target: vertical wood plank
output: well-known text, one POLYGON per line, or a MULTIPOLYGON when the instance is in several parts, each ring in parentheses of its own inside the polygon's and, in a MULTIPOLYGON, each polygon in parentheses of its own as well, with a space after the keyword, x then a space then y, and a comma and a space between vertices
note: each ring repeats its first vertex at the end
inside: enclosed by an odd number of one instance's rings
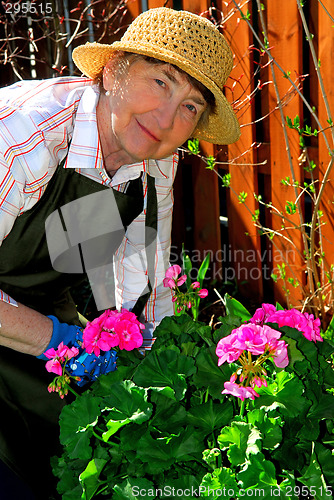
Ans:
POLYGON ((132 17, 133 18, 137 17, 141 12, 141 1, 139 0, 128 0, 126 7, 132 17))
MULTIPOLYGON (((333 22, 326 13, 322 7, 318 3, 318 21, 319 25, 318 32, 319 58, 321 65, 321 72, 333 121, 334 105, 334 93, 333 82, 331 76, 331 70, 333 62, 334 44, 333 27, 333 22)), ((320 208, 324 214, 322 220, 323 224, 322 229, 322 236, 325 266, 327 271, 330 271, 330 266, 334 264, 334 166, 333 166, 328 177, 325 187, 320 208)), ((322 134, 319 135, 319 187, 324 179, 325 173, 330 161, 329 152, 322 134)), ((318 87, 318 109, 320 122, 324 128, 328 126, 327 118, 329 118, 319 86, 318 87)), ((334 144, 332 133, 334 129, 325 131, 328 142, 333 154, 334 144)), ((333 11, 333 6, 331 0, 323 0, 323 3, 329 12, 333 11)), ((327 295, 326 299, 328 305, 330 297, 327 295)), ((322 282, 327 281, 325 277, 322 277, 322 282)))
POLYGON ((198 15, 202 14, 203 12, 207 11, 208 8, 210 3, 209 0, 183 0, 182 4, 183 6, 183 10, 186 10, 194 13, 198 15))
POLYGON ((163 7, 173 8, 173 0, 148 0, 148 8, 150 9, 154 8, 163 7))
MULTIPOLYGON (((251 124, 253 120, 253 103, 247 103, 247 96, 251 91, 250 82, 252 82, 252 54, 248 49, 252 42, 252 35, 245 22, 241 21, 239 12, 235 11, 226 24, 224 34, 235 56, 234 67, 226 85, 226 96, 230 102, 234 100, 242 109, 237 114, 241 127, 241 138, 234 144, 228 147, 229 161, 233 160, 229 168, 231 176, 230 193, 230 203, 228 207, 228 223, 230 247, 235 276, 240 292, 244 295, 259 300, 262 295, 262 272, 259 234, 253 224, 252 215, 257 207, 253 194, 258 191, 256 160, 256 152, 253 146, 254 140, 255 127, 251 124), (246 203, 240 203, 238 197, 242 192, 247 193, 246 203), (246 98, 246 105, 240 105, 246 98)), ((227 13, 223 2, 216 2, 226 18, 227 13)), ((244 8, 245 11, 251 7, 248 3, 244 8)))
MULTIPOLYGON (((268 29, 268 37, 272 55, 286 72, 290 71, 292 79, 297 74, 302 74, 302 40, 303 32, 300 25, 297 4, 288 0, 277 2, 267 1, 266 6, 268 29)), ((292 178, 279 110, 275 110, 269 117, 269 123, 271 158, 271 201, 276 208, 295 223, 299 224, 298 213, 288 216, 286 212, 286 203, 295 201, 296 197, 292 187, 285 186, 280 182, 287 177, 292 178)), ((305 283, 304 263, 302 255, 303 251, 302 240, 299 230, 293 232, 293 245, 288 244, 284 238, 274 236, 273 261, 274 271, 287 260, 292 272, 287 269, 286 279, 295 277, 299 283, 305 283)), ((298 134, 294 131, 288 130, 291 159, 297 181, 302 182, 303 178, 301 168, 298 164, 300 153, 298 134)), ((288 106, 283 109, 284 117, 288 116, 293 119, 298 115, 302 121, 302 111, 301 100, 296 96, 289 100, 288 106)), ((288 95, 290 84, 280 71, 275 68, 278 90, 281 99, 288 95)), ((290 306, 299 306, 302 298, 301 287, 295 288, 286 281, 285 285, 289 292, 290 306)), ((271 219, 271 227, 280 233, 283 223, 287 226, 292 226, 286 219, 273 215, 271 219)), ((284 305, 286 301, 281 280, 274 287, 275 299, 284 305)), ((277 108, 277 99, 274 86, 270 84, 269 93, 269 109, 277 108)), ((286 231, 283 236, 290 236, 286 231)))
MULTIPOLYGON (((218 178, 215 173, 205 168, 204 162, 195 157, 192 166, 193 190, 193 197, 194 203, 193 207, 194 219, 194 236, 193 234, 194 247, 204 257, 207 252, 212 252, 212 261, 210 266, 211 270, 215 277, 220 276, 221 262, 217 257, 221 248, 220 219, 219 193, 218 178)), ((200 140, 200 148, 203 155, 212 157, 215 153, 215 149, 214 145, 200 140)))
MULTIPOLYGON (((199 251, 201 255, 205 256, 206 252, 212 252, 213 258, 211 265, 212 273, 216 276, 220 276, 221 263, 216 257, 221 248, 219 195, 218 178, 214 173, 206 169, 204 163, 194 158, 192 169, 193 184, 194 214, 194 225, 195 231, 193 236, 194 248, 199 251)), ((190 11, 198 15, 206 12, 210 4, 209 0, 183 0, 182 4, 184 10, 190 11)), ((200 141, 200 148, 203 155, 207 157, 214 156, 216 151, 214 145, 205 141, 200 141)))

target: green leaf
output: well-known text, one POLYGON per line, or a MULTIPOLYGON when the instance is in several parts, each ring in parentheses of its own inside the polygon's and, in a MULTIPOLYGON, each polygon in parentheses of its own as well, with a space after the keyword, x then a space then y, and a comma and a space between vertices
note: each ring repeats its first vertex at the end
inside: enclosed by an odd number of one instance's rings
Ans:
POLYGON ((210 327, 202 323, 196 322, 191 319, 189 315, 186 314, 178 317, 174 316, 168 316, 163 319, 155 331, 157 338, 152 347, 152 353, 160 350, 164 351, 168 346, 182 346, 182 344, 190 341, 199 342, 201 343, 201 338, 198 333, 199 328, 211 331, 210 327))
POLYGON ((314 419, 321 420, 327 418, 332 419, 334 415, 334 396, 331 394, 324 394, 322 391, 310 409, 307 415, 309 418, 314 419))
POLYGON ((259 429, 261 433, 263 440, 262 447, 265 449, 275 449, 280 443, 282 439, 282 432, 281 428, 283 424, 282 419, 278 416, 274 417, 270 417, 263 409, 257 409, 250 411, 248 411, 246 416, 248 422, 259 429))
POLYGON ((201 457, 201 453, 204 448, 204 444, 201 434, 195 431, 193 427, 189 426, 186 429, 182 428, 175 434, 168 433, 160 434, 158 436, 147 433, 138 441, 138 456, 141 461, 148 463, 150 473, 156 473, 170 468, 173 463, 180 461, 187 461, 192 460, 194 455, 201 457))
POLYGON ((221 404, 213 403, 212 398, 207 403, 200 405, 192 407, 188 412, 188 419, 190 424, 203 430, 205 434, 209 434, 216 429, 228 424, 231 420, 233 416, 233 409, 232 405, 228 402, 221 404))
POLYGON ((189 139, 187 143, 188 148, 191 154, 192 154, 196 155, 200 153, 199 144, 199 139, 195 138, 193 139, 189 139))
POLYGON ((150 387, 152 384, 156 387, 161 387, 170 386, 175 392, 176 398, 179 400, 183 398, 187 388, 186 380, 184 380, 195 372, 194 360, 187 356, 180 355, 173 350, 169 349, 158 353, 152 351, 149 356, 146 357, 137 369, 133 378, 136 383, 144 387, 150 387))
POLYGON ((215 500, 221 498, 234 499, 239 492, 239 488, 235 478, 235 474, 231 469, 223 467, 224 468, 215 469, 211 474, 209 473, 204 476, 202 482, 200 486, 201 490, 201 496, 203 496, 215 500))
POLYGON ((188 422, 186 409, 181 405, 172 401, 161 393, 151 392, 151 398, 152 404, 154 405, 155 409, 154 413, 149 422, 150 427, 159 429, 159 431, 167 431, 171 429, 176 433, 180 428, 185 426, 188 422))
POLYGON ((103 411, 108 410, 107 416, 109 420, 118 421, 122 422, 128 420, 140 424, 149 419, 152 413, 152 405, 147 402, 147 389, 136 386, 132 381, 126 380, 125 381, 116 383, 111 386, 109 396, 104 398, 103 402, 100 406, 103 411))
POLYGON ((323 475, 321 467, 319 464, 317 455, 315 451, 314 445, 309 465, 304 472, 303 476, 298 478, 299 481, 310 488, 315 488, 315 500, 325 499, 333 498, 326 495, 326 487, 331 485, 327 483, 323 475))
POLYGON ((204 387, 208 389, 209 393, 213 398, 222 400, 227 398, 222 393, 224 386, 224 382, 229 379, 233 372, 233 367, 229 364, 226 363, 218 367, 218 358, 215 352, 215 346, 210 348, 202 349, 196 358, 196 363, 197 371, 192 379, 194 384, 198 387, 204 387))
POLYGON ((210 263, 210 253, 207 253, 200 267, 198 272, 197 279, 199 282, 201 287, 202 287, 204 279, 210 263))
POLYGON ((187 279, 186 284, 188 290, 191 284, 191 279, 192 263, 190 258, 188 254, 186 254, 184 248, 184 244, 182 244, 182 252, 183 268, 185 275, 186 273, 187 279))
POLYGON ((83 489, 82 500, 91 500, 98 488, 102 481, 99 481, 99 477, 107 461, 102 459, 95 458, 89 462, 87 466, 84 471, 80 474, 79 479, 83 489))
POLYGON ((247 489, 263 489, 264 494, 271 494, 272 488, 277 487, 276 471, 273 463, 265 458, 261 452, 255 455, 250 455, 244 467, 237 476, 240 482, 240 486, 247 491, 247 489))
POLYGON ((320 466, 325 479, 328 485, 334 485, 334 457, 332 453, 332 449, 327 448, 317 441, 315 444, 315 452, 318 460, 319 466, 320 466))
POLYGON ((297 417, 306 412, 311 403, 304 395, 304 385, 297 377, 284 371, 282 371, 276 374, 276 380, 270 384, 269 382, 267 387, 261 386, 263 387, 256 389, 260 396, 254 402, 254 406, 258 408, 262 407, 267 411, 279 408, 282 414, 293 417, 297 417))
POLYGON ((231 297, 226 293, 224 297, 224 306, 225 304, 227 314, 232 314, 239 317, 243 320, 249 320, 251 317, 251 315, 247 309, 238 301, 234 298, 231 297))
POLYGON ((140 498, 147 498, 152 499, 156 498, 155 492, 155 488, 153 483, 144 478, 129 477, 121 483, 115 485, 113 489, 114 493, 112 497, 113 500, 132 500, 140 498))
POLYGON ((233 314, 228 314, 227 316, 223 317, 219 317, 219 322, 220 320, 221 325, 218 329, 214 331, 213 338, 216 343, 222 338, 227 336, 231 333, 233 329, 237 328, 242 325, 242 321, 240 317, 233 314))
POLYGON ((90 438, 92 434, 92 429, 97 423, 98 418, 100 414, 100 410, 99 405, 102 399, 94 397, 86 393, 77 398, 73 403, 64 407, 60 416, 60 443, 67 448, 67 452, 70 458, 90 459, 92 456, 92 450, 90 446, 90 438))
POLYGON ((162 485, 161 492, 159 490, 159 498, 177 498, 183 500, 191 498, 195 498, 199 492, 199 486, 200 480, 193 475, 180 474, 177 478, 172 477, 171 479, 167 479, 165 483, 162 485))
POLYGON ((330 340, 334 340, 334 316, 333 316, 330 322, 324 335, 325 338, 330 340))
MULTIPOLYGON (((78 459, 70 460, 65 452, 61 458, 53 457, 51 459, 52 469, 53 475, 59 479, 57 486, 57 490, 62 496, 66 493, 72 493, 72 497, 66 497, 72 499, 81 499, 82 489, 81 485, 79 483, 79 475, 86 466, 87 464, 87 460, 82 460, 78 459)), ((61 497, 65 499, 65 496, 61 497)))
POLYGON ((230 427, 227 426, 223 428, 217 439, 221 449, 228 449, 227 454, 232 465, 239 465, 243 464, 249 455, 259 453, 261 446, 261 435, 259 430, 252 425, 244 422, 239 422, 233 421, 230 427))
POLYGON ((113 420, 109 420, 106 425, 108 430, 102 434, 102 437, 105 442, 107 442, 111 436, 117 432, 120 428, 127 424, 131 422, 130 418, 125 420, 117 421, 113 420))

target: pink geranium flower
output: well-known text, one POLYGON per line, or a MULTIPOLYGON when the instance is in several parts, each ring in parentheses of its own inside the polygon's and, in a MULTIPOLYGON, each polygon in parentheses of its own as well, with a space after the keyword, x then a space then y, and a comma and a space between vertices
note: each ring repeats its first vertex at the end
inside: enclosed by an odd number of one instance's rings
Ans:
POLYGON ((45 365, 48 372, 54 373, 60 376, 61 376, 63 372, 63 368, 61 363, 60 363, 59 359, 55 358, 52 359, 46 362, 46 365, 45 365))
POLYGON ((178 265, 174 265, 167 269, 167 270, 165 274, 165 278, 163 279, 163 283, 164 287, 168 287, 172 289, 175 289, 178 285, 178 287, 185 283, 186 279, 187 281, 187 276, 183 275, 179 277, 182 271, 181 267, 178 265))
POLYGON ((70 348, 65 345, 61 342, 56 350, 52 348, 46 351, 44 354, 49 360, 46 364, 46 368, 48 372, 51 372, 61 376, 63 372, 62 364, 66 362, 79 354, 79 349, 74 347, 70 348))
POLYGON ((138 325, 126 319, 117 322, 115 326, 115 332, 118 336, 119 340, 119 347, 122 351, 124 349, 128 351, 132 350, 141 346, 143 342, 143 338, 140 332, 140 329, 138 325))
POLYGON ((222 392, 222 394, 229 394, 239 398, 243 401, 248 398, 253 399, 254 401, 255 397, 259 397, 259 394, 251 387, 245 387, 237 384, 234 382, 228 381, 224 383, 224 388, 225 388, 222 392))
POLYGON ((198 295, 200 298, 204 298, 207 297, 208 293, 208 290, 206 289, 202 289, 198 291, 198 295))
POLYGON ((108 351, 112 348, 119 346, 122 349, 131 350, 142 345, 143 339, 140 331, 146 327, 139 322, 135 314, 123 308, 121 312, 112 310, 105 311, 100 317, 88 323, 83 333, 83 346, 89 354, 93 352, 96 356, 100 356, 100 351, 108 351))
POLYGON ((261 308, 256 309, 256 310, 253 316, 249 321, 250 321, 250 323, 258 324, 262 325, 267 322, 268 319, 272 314, 276 312, 276 307, 272 304, 263 303, 261 307, 261 308))
POLYGON ((172 266, 168 268, 165 274, 165 275, 167 278, 176 279, 178 276, 182 271, 181 267, 178 265, 172 265, 172 266))
POLYGON ((273 351, 272 352, 273 360, 277 367, 284 368, 289 364, 288 354, 287 349, 287 345, 283 340, 277 342, 273 351))
POLYGON ((258 355, 265 353, 267 342, 267 338, 261 326, 252 324, 245 324, 232 331, 237 334, 237 336, 234 345, 235 349, 247 350, 253 354, 258 355))
POLYGON ((83 332, 83 346, 86 350, 89 355, 93 352, 97 357, 100 353, 101 348, 99 345, 100 336, 101 332, 101 326, 98 322, 92 323, 88 322, 83 332))
POLYGON ((267 320, 268 322, 277 323, 279 327, 286 326, 297 329, 299 331, 309 340, 316 341, 323 341, 323 340, 320 334, 320 318, 314 319, 313 314, 303 313, 296 309, 290 309, 288 310, 281 310, 277 311, 270 316, 267 320))
POLYGON ((218 367, 225 362, 231 363, 237 360, 242 353, 242 349, 236 348, 235 344, 237 339, 237 333, 233 333, 221 339, 218 343, 216 349, 216 353, 219 359, 218 362, 218 367))
POLYGON ((196 288, 200 288, 200 283, 197 281, 196 281, 191 284, 191 288, 196 289, 196 288))

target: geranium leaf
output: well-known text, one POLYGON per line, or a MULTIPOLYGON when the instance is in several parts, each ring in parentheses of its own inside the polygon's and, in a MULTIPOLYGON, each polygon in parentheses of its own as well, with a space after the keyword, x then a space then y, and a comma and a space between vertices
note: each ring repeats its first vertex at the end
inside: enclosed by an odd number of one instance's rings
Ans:
POLYGON ((190 424, 196 427, 203 429, 205 433, 210 433, 214 430, 228 424, 231 420, 233 416, 233 407, 231 403, 227 401, 223 404, 213 403, 211 399, 210 401, 204 404, 196 406, 192 408, 188 411, 188 419, 190 424))
POLYGON ((64 407, 60 416, 60 443, 67 447, 70 458, 90 459, 92 455, 92 450, 89 443, 92 432, 92 428, 96 425, 100 412, 99 406, 101 399, 84 393, 80 398, 78 398, 70 405, 64 407))
POLYGON ((128 477, 126 480, 119 484, 116 484, 113 489, 114 492, 112 498, 114 500, 130 500, 140 498, 148 498, 152 499, 156 498, 155 492, 155 488, 152 482, 151 482, 146 479, 142 478, 128 477))
POLYGON ((331 450, 327 448, 317 441, 315 444, 315 452, 317 456, 318 462, 321 468, 323 473, 327 479, 329 485, 334 485, 334 457, 331 450))
POLYGON ((147 420, 152 415, 152 405, 147 402, 147 389, 136 386, 132 381, 126 380, 112 385, 110 389, 109 396, 104 398, 100 406, 103 411, 108 410, 107 415, 109 419, 122 421, 127 420, 135 422, 139 424, 147 420))
POLYGON ((185 429, 181 429, 175 434, 164 433, 158 437, 147 434, 140 439, 138 443, 138 456, 143 462, 147 462, 153 471, 163 470, 168 468, 175 462, 192 460, 194 454, 200 456, 204 447, 203 436, 199 433, 195 431, 193 427, 189 426, 185 429))
POLYGON ((176 352, 170 349, 157 353, 152 351, 143 361, 134 374, 133 380, 139 385, 146 387, 150 387, 151 385, 163 387, 168 386, 172 388, 175 392, 176 398, 179 400, 183 398, 186 391, 187 385, 185 379, 194 373, 196 369, 195 368, 193 359, 187 356, 180 355, 176 352))
POLYGON ((170 399, 166 397, 161 393, 152 392, 151 396, 151 400, 155 407, 154 416, 150 420, 150 426, 157 428, 161 431, 172 429, 176 431, 181 427, 185 426, 188 422, 186 409, 181 405, 177 403, 173 403, 170 399))
POLYGON ((258 428, 260 430, 263 440, 262 447, 265 449, 275 449, 282 440, 282 432, 281 427, 283 426, 283 422, 279 416, 274 417, 270 417, 263 409, 255 409, 247 413, 247 421, 258 428))
POLYGON ((189 498, 196 498, 199 493, 199 479, 192 475, 183 475, 177 478, 167 479, 160 490, 158 490, 159 494, 159 498, 178 498, 182 499, 189 498))
POLYGON ((302 382, 292 374, 283 371, 278 373, 277 373, 275 382, 269 383, 266 388, 263 386, 256 391, 261 395, 254 401, 254 405, 256 408, 263 407, 267 411, 279 408, 283 415, 287 415, 295 418, 305 412, 311 404, 311 402, 303 396, 305 388, 302 382))
POLYGON ((234 472, 231 469, 223 467, 223 468, 216 469, 211 473, 206 474, 203 478, 201 485, 201 496, 214 500, 221 498, 232 499, 236 498, 239 491, 239 488, 236 481, 234 472))
POLYGON ((262 489, 264 494, 270 494, 273 488, 277 487, 276 472, 274 464, 270 461, 266 459, 262 453, 259 453, 255 455, 250 455, 244 467, 237 475, 240 484, 245 490, 262 489))
POLYGON ((103 469, 107 461, 103 459, 95 458, 89 462, 87 466, 84 471, 80 474, 79 479, 82 486, 83 492, 82 498, 85 500, 91 500, 98 488, 101 483, 99 480, 99 476, 103 469))
POLYGON ((240 465, 244 463, 249 454, 259 453, 261 446, 261 435, 258 429, 250 424, 243 422, 232 421, 231 426, 224 427, 217 439, 219 444, 222 449, 228 449, 227 454, 232 465, 240 465))
POLYGON ((221 394, 224 389, 224 382, 229 379, 233 372, 233 368, 232 365, 226 363, 218 367, 218 358, 215 352, 215 348, 206 348, 201 350, 201 351, 196 358, 196 363, 197 371, 193 377, 193 381, 196 386, 208 388, 209 394, 216 399, 223 399, 226 397, 221 394))
POLYGON ((117 421, 113 420, 109 420, 106 424, 108 430, 102 434, 102 437, 105 442, 107 442, 111 436, 117 432, 120 428, 127 424, 131 422, 130 418, 125 420, 117 421))
MULTIPOLYGON (((326 483, 321 466, 320 466, 316 452, 313 444, 312 454, 309 463, 308 467, 304 471, 303 476, 298 478, 299 481, 306 486, 315 488, 316 492, 315 498, 318 500, 330 497, 327 494, 326 487, 330 485, 326 483)), ((329 452, 330 456, 332 454, 329 452)))

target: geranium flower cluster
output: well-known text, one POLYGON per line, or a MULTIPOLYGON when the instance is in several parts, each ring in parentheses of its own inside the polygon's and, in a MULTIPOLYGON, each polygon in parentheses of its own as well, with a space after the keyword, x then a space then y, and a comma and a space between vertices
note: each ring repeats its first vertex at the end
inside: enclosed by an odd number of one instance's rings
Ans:
MULTIPOLYGON (((74 347, 69 348, 61 342, 56 350, 53 348, 47 350, 44 354, 49 360, 46 364, 46 368, 48 372, 54 373, 58 375, 53 381, 49 384, 48 389, 49 392, 57 392, 62 399, 68 394, 69 385, 70 381, 70 376, 66 373, 65 368, 68 361, 79 354, 79 349, 74 347)), ((79 380, 81 377, 73 377, 79 380)))
MULTIPOLYGON (((88 370, 89 360, 94 366, 94 374, 90 373, 91 380, 96 379, 103 372, 103 368, 109 366, 106 362, 105 354, 113 348, 117 347, 130 351, 143 345, 143 337, 140 331, 144 329, 144 324, 139 322, 135 314, 127 310, 123 309, 121 312, 112 310, 107 310, 100 316, 87 324, 83 331, 79 330, 79 337, 74 343, 80 347, 68 347, 61 342, 56 350, 54 348, 47 350, 44 354, 49 360, 46 364, 47 371, 57 374, 57 376, 48 388, 48 392, 58 392, 61 398, 68 394, 69 385, 72 378, 82 385, 82 380, 80 376, 71 375, 74 369, 78 373, 83 370, 88 370), (75 357, 73 364, 67 369, 67 362, 75 357), (100 362, 99 358, 101 351, 106 352, 100 362), (88 355, 92 355, 90 361, 88 357, 88 365, 86 364, 88 355)), ((110 356, 107 362, 115 365, 116 356, 110 356)))
POLYGON ((217 344, 216 353, 219 359, 218 366, 226 362, 230 363, 238 361, 240 367, 232 375, 229 382, 225 382, 224 387, 223 394, 231 394, 240 398, 242 401, 247 398, 254 399, 259 396, 254 387, 267 386, 266 375, 266 371, 262 364, 269 358, 272 358, 277 367, 284 368, 289 364, 287 349, 287 345, 284 340, 280 340, 281 333, 273 329, 266 325, 262 326, 250 323, 242 325, 238 328, 233 330, 230 335, 221 339, 217 344))
POLYGON ((120 312, 115 310, 107 310, 99 317, 90 322, 88 322, 83 332, 83 346, 89 354, 93 352, 98 357, 101 351, 108 351, 112 348, 119 347, 119 349, 130 351, 141 346, 143 342, 141 331, 145 326, 139 322, 135 314, 124 309, 120 312))
POLYGON ((279 327, 288 326, 296 329, 302 333, 307 340, 314 341, 324 341, 320 334, 320 318, 315 319, 313 314, 303 313, 296 309, 288 309, 276 310, 275 305, 263 303, 261 307, 256 310, 254 315, 249 321, 253 323, 263 325, 266 323, 277 323, 279 327))
POLYGON ((239 328, 232 330, 231 334, 219 341, 216 350, 219 366, 225 362, 231 363, 237 361, 241 366, 232 375, 229 381, 224 384, 223 394, 230 394, 238 397, 243 401, 247 398, 254 399, 259 396, 255 388, 267 385, 266 376, 266 371, 263 365, 268 358, 272 358, 275 365, 280 368, 285 368, 289 362, 286 342, 280 338, 282 333, 269 326, 267 323, 276 323, 278 327, 287 326, 294 328, 301 332, 305 338, 311 341, 323 341, 320 332, 320 319, 314 319, 313 314, 303 313, 296 309, 288 309, 277 310, 274 305, 265 303, 257 309, 248 324, 243 324, 239 328))
POLYGON ((163 285, 170 288, 173 292, 172 301, 176 303, 176 308, 177 312, 181 312, 187 308, 189 309, 196 304, 195 303, 196 298, 205 298, 208 294, 208 290, 204 288, 200 289, 200 283, 197 281, 193 282, 185 293, 181 292, 179 288, 186 282, 187 278, 186 274, 180 275, 183 271, 179 265, 173 265, 166 271, 164 280, 163 281, 163 285))

